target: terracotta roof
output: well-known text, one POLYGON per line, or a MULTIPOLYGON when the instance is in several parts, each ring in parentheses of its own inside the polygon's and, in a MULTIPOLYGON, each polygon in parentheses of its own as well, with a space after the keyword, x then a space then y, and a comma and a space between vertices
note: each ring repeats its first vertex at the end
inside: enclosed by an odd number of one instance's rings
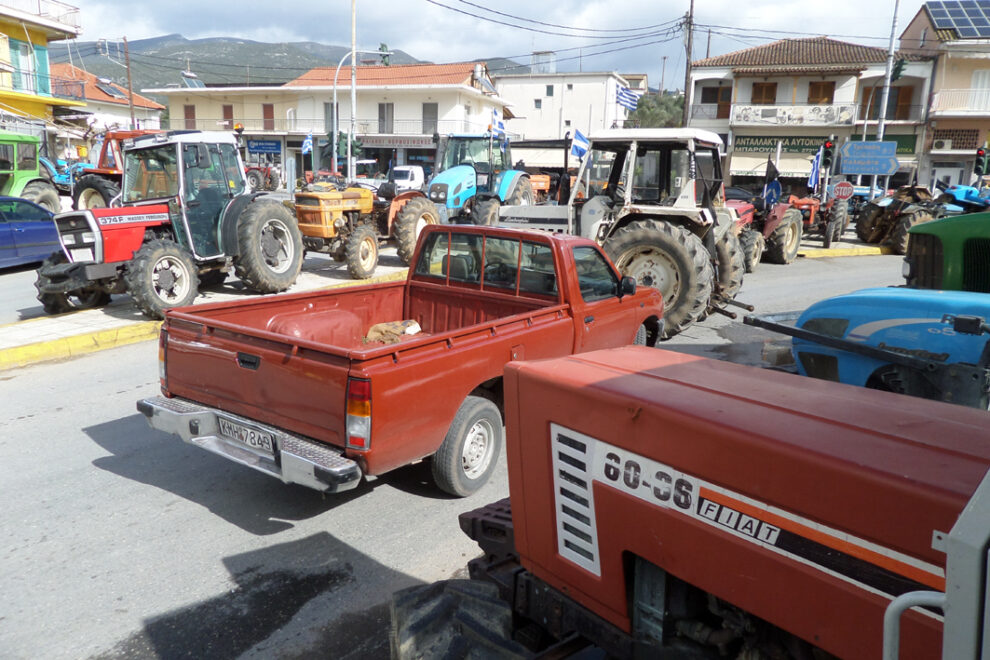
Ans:
MULTIPOLYGON (((474 68, 477 63, 469 62, 446 64, 420 64, 387 66, 356 66, 356 86, 407 85, 451 85, 470 84, 474 68)), ((320 67, 311 70, 299 77, 289 82, 284 86, 333 86, 336 67, 320 67)), ((338 79, 338 87, 349 87, 351 74, 349 65, 340 68, 338 79)))
MULTIPOLYGON (((818 37, 795 39, 785 39, 763 45, 693 62, 692 67, 764 67, 783 68, 819 64, 826 66, 879 64, 887 61, 887 50, 883 48, 866 46, 835 40, 822 35, 818 37)), ((900 53, 895 56, 913 60, 922 59, 922 56, 900 53)))
MULTIPOLYGON (((84 82, 85 98, 89 101, 129 106, 126 88, 111 83, 107 86, 116 90, 122 94, 122 98, 113 96, 105 92, 98 87, 99 79, 96 75, 87 72, 68 63, 57 63, 49 65, 52 77, 70 80, 79 80, 84 82)), ((134 106, 149 109, 163 110, 164 106, 134 92, 133 97, 134 106)))

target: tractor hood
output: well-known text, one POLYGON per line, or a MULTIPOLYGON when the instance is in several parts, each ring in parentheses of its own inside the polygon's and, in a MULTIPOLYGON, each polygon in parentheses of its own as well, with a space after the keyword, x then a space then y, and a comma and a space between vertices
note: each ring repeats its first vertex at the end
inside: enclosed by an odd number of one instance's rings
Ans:
POLYGON ((435 203, 444 205, 450 209, 457 209, 463 207, 466 201, 474 196, 477 188, 479 176, 474 167, 469 165, 457 165, 438 174, 431 180, 428 192, 429 199, 435 203))

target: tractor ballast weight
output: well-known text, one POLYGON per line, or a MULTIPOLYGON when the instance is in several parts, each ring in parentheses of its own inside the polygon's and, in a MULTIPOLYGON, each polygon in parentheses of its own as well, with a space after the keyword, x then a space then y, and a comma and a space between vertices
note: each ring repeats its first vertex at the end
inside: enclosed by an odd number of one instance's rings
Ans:
POLYGON ((919 186, 903 186, 892 194, 879 200, 870 201, 861 210, 857 220, 856 232, 858 237, 866 243, 889 243, 896 254, 906 254, 909 232, 912 227, 926 223, 946 215, 946 209, 943 203, 934 199, 932 194, 927 188, 919 186))

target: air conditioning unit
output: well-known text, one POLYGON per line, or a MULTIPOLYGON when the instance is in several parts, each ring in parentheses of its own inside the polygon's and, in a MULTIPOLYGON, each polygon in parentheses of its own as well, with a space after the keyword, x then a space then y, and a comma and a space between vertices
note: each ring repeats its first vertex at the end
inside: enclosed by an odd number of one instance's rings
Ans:
POLYGON ((933 141, 933 150, 942 151, 952 150, 952 141, 949 139, 937 139, 933 141))

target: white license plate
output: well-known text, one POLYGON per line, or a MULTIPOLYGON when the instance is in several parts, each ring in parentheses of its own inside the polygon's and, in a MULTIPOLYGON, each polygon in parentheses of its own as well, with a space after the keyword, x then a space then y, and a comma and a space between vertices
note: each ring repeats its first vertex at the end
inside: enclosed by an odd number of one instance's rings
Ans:
POLYGON ((93 252, 91 248, 71 248, 70 252, 72 256, 73 262, 86 262, 94 260, 93 252))
POLYGON ((268 432, 255 429, 222 417, 217 417, 220 434, 227 438, 241 443, 255 449, 263 450, 274 455, 275 440, 273 433, 268 432))

